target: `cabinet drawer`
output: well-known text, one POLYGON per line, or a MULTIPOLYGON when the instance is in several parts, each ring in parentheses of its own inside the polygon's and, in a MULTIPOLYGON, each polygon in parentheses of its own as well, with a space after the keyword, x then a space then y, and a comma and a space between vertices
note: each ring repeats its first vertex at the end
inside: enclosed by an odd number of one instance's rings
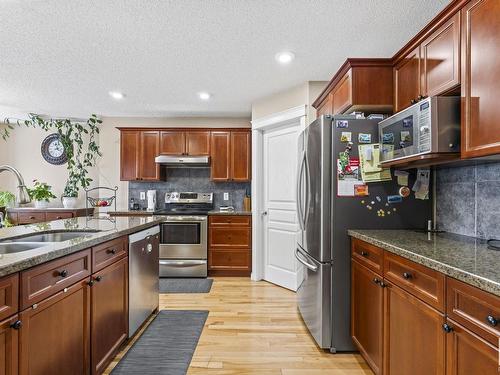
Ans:
POLYGON ((73 217, 73 213, 71 212, 46 212, 46 221, 51 221, 55 220, 68 219, 73 217))
POLYGON ((109 241, 99 245, 92 248, 92 272, 96 272, 102 269, 127 255, 128 254, 127 243, 127 237, 121 237, 114 240, 109 241))
POLYGON ((21 310, 33 305, 63 289, 90 275, 91 257, 90 248, 34 267, 26 271, 21 272, 21 310))
POLYGON ((445 276, 441 273, 388 252, 384 253, 384 277, 442 312, 444 311, 445 289, 445 276))
POLYGON ((383 262, 384 250, 380 248, 366 242, 353 238, 351 245, 351 249, 352 257, 362 264, 376 272, 382 275, 383 269, 383 262))
POLYGON ((251 216, 231 216, 221 215, 219 216, 210 216, 209 222, 211 226, 251 226, 251 216))
POLYGON ((218 227, 216 228, 210 228, 209 239, 210 237, 210 247, 242 247, 249 248, 251 245, 251 228, 238 228, 218 227))
POLYGON ((209 252, 209 269, 214 270, 220 269, 243 270, 250 270, 251 266, 251 250, 239 250, 217 249, 210 249, 209 252))
POLYGON ((0 321, 18 312, 18 300, 19 280, 19 276, 16 272, 16 274, 4 277, 0 279, 0 321))
POLYGON ((19 212, 18 215, 18 224, 28 224, 32 223, 43 222, 46 220, 46 216, 45 212, 19 212))
POLYGON ((452 278, 447 277, 447 314, 449 317, 480 336, 496 346, 498 346, 500 333, 500 298, 452 278))

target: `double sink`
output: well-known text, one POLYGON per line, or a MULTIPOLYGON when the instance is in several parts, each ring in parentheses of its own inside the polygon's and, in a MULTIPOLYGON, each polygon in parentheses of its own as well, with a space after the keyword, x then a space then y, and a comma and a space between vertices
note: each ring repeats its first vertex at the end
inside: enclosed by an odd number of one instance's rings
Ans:
POLYGON ((99 232, 99 230, 79 230, 75 231, 51 231, 49 232, 32 234, 5 239, 0 241, 0 254, 7 254, 21 252, 31 250, 52 244, 71 240, 82 237, 89 234, 99 232))

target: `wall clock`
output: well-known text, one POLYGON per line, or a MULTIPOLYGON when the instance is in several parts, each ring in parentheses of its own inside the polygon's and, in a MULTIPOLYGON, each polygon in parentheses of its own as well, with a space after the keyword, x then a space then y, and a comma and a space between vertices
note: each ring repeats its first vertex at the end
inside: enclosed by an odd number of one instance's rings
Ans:
POLYGON ((55 165, 61 165, 67 162, 67 155, 58 133, 53 133, 46 137, 43 141, 41 147, 41 153, 44 159, 49 163, 55 165))

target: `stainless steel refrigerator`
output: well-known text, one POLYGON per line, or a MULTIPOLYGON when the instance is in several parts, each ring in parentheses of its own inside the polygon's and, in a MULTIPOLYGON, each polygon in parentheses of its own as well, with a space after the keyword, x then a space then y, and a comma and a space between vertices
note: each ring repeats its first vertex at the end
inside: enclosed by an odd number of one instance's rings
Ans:
MULTIPOLYGON (((401 187, 394 178, 387 182, 376 182, 367 184, 369 196, 345 196, 345 191, 338 191, 337 170, 339 153, 345 151, 350 138, 352 145, 349 156, 354 161, 359 157, 358 150, 359 141, 377 143, 378 139, 377 120, 356 119, 352 116, 331 116, 325 115, 310 124, 299 136, 299 152, 297 184, 297 212, 300 230, 294 255, 302 266, 299 274, 300 282, 297 294, 300 314, 319 347, 335 352, 355 350, 350 333, 350 285, 351 279, 350 242, 347 233, 347 229, 424 229, 432 216, 431 200, 416 200, 413 193, 399 203, 388 203, 387 196, 396 196, 401 187)), ((408 185, 411 187, 415 180, 416 173, 412 172, 409 177, 408 185)))

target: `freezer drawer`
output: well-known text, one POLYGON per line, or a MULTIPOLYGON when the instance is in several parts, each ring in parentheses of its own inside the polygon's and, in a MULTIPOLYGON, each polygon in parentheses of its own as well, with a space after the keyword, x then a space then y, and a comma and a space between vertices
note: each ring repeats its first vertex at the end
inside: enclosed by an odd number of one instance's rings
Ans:
POLYGON ((160 259, 159 263, 160 265, 160 277, 207 277, 207 260, 179 259, 160 259))

